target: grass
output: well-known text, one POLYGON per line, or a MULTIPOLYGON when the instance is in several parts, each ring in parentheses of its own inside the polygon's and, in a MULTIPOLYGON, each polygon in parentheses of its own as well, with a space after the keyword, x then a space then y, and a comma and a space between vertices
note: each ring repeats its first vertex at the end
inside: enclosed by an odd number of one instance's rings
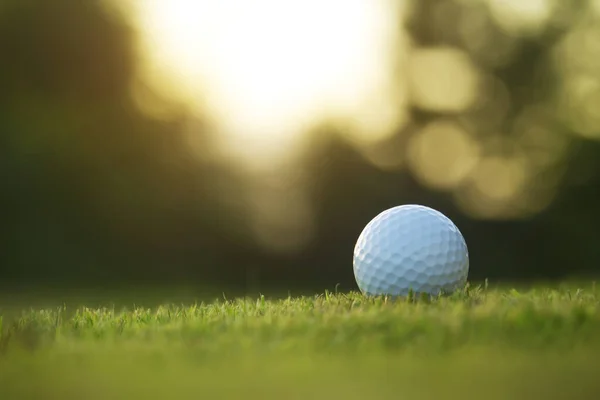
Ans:
POLYGON ((336 293, 281 299, 256 298, 216 299, 207 303, 167 304, 151 307, 58 307, 30 309, 19 314, 4 311, 0 302, 0 383, 0 399, 107 399, 292 398, 399 399, 404 398, 517 399, 600 398, 599 362, 600 348, 600 290, 593 284, 522 290, 469 287, 448 297, 429 298, 415 296, 405 299, 367 298, 358 293, 336 293))

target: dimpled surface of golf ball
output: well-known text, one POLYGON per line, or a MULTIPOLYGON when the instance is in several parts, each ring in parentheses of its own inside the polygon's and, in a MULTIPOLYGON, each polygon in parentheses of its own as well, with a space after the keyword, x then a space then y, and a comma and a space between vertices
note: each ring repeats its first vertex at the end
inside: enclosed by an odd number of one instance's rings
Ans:
POLYGON ((431 208, 419 205, 404 205, 385 210, 368 223, 360 235, 355 247, 353 265, 355 277, 360 290, 366 295, 407 296, 411 290, 415 293, 424 293, 435 295, 442 293, 450 293, 465 285, 469 268, 469 261, 467 245, 461 233, 452 221, 441 213, 431 208))

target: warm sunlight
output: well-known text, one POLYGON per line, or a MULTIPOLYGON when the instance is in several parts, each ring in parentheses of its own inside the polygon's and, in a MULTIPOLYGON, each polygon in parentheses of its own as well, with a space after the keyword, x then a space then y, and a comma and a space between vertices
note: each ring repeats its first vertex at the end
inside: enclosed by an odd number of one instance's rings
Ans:
POLYGON ((138 0, 138 17, 149 59, 148 65, 154 80, 158 70, 162 79, 167 79, 209 116, 232 148, 254 152, 267 150, 271 153, 290 147, 302 132, 324 119, 354 121, 349 131, 358 129, 361 140, 372 141, 388 136, 403 114, 404 93, 393 80, 394 59, 397 55, 397 23, 400 11, 393 0, 254 0, 250 1, 228 0, 138 0))

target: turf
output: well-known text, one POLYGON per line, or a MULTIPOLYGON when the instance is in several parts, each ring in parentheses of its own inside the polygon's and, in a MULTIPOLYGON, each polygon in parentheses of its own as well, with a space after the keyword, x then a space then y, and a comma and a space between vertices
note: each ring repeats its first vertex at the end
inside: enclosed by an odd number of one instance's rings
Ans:
POLYGON ((0 399, 121 399, 144 398, 168 399, 257 398, 431 399, 437 397, 464 399, 600 398, 600 290, 591 284, 522 290, 469 287, 451 296, 431 298, 413 296, 403 299, 367 298, 358 293, 325 293, 320 295, 277 299, 257 298, 216 299, 208 302, 162 305, 149 308, 137 307, 71 308, 68 304, 59 307, 29 309, 16 316, 1 309, 0 332, 0 399))

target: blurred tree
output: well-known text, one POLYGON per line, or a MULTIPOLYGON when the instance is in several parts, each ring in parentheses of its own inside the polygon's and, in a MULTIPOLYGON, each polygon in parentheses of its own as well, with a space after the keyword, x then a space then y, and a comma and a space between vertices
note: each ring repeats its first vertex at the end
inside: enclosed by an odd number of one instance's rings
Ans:
MULTIPOLYGON (((365 146, 347 140, 339 128, 326 127, 312 133, 297 168, 304 175, 315 231, 305 248, 287 253, 273 251, 261 243, 250 222, 262 216, 255 215, 246 171, 226 160, 211 156, 214 151, 207 126, 175 103, 168 118, 140 110, 133 93, 139 66, 136 32, 125 15, 105 1, 68 1, 4 0, 0 5, 0 199, 1 221, 0 282, 40 282, 165 281, 247 284, 253 291, 262 285, 353 286, 351 262, 354 243, 363 226, 381 210, 401 203, 422 203, 443 211, 458 224, 470 247, 473 279, 553 278, 580 272, 600 272, 600 251, 597 245, 600 190, 600 85, 598 45, 594 41, 598 16, 587 1, 557 3, 528 19, 526 11, 510 14, 515 7, 501 8, 499 1, 414 0, 405 26, 413 43, 408 55, 409 73, 397 77, 411 83, 410 122, 385 141, 365 146)), ((278 211, 296 213, 292 200, 278 211)), ((277 193, 290 200, 285 185, 277 193)))
POLYGON ((209 162, 202 163, 190 154, 185 132, 193 124, 195 140, 211 152, 202 126, 186 116, 185 109, 169 120, 161 120, 141 113, 131 98, 131 85, 136 73, 135 34, 122 15, 102 1, 75 2, 68 0, 48 2, 14 0, 4 2, 0 16, 0 109, 2 196, 4 250, 0 252, 1 274, 7 278, 45 281, 73 279, 95 280, 100 278, 121 279, 182 275, 182 258, 190 269, 199 267, 193 256, 202 253, 203 273, 220 273, 214 260, 220 254, 229 252, 230 241, 240 234, 228 227, 237 217, 220 198, 224 195, 214 188, 223 180, 235 182, 234 172, 209 162))

